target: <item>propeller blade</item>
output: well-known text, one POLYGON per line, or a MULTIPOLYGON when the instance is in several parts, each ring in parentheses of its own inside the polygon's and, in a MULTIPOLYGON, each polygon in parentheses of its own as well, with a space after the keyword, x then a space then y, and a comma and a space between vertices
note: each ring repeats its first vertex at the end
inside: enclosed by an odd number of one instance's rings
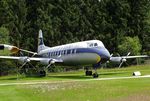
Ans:
POLYGON ((122 66, 123 62, 124 61, 122 61, 119 66, 119 68, 122 66))
POLYGON ((113 52, 110 56, 111 58, 113 56, 113 52))
POLYGON ((130 52, 126 55, 129 56, 131 52, 130 52))
POLYGON ((51 66, 51 62, 50 64, 46 66, 46 70, 47 69, 51 66))
POLYGON ((27 61, 22 64, 24 65, 22 65, 17 69, 19 70, 23 68, 28 62, 27 61))
MULTIPOLYGON (((126 59, 124 58, 122 58, 122 62, 120 63, 119 68, 121 67, 124 62, 126 62, 126 59)), ((126 57, 130 55, 131 52, 127 52, 129 53, 126 55, 126 57)))

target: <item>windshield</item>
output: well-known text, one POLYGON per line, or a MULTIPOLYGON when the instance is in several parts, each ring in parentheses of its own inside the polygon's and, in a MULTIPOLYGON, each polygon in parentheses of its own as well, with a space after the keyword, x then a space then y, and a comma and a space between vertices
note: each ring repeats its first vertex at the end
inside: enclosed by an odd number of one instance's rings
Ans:
POLYGON ((89 42, 87 43, 88 47, 104 47, 104 44, 100 41, 98 40, 94 41, 96 40, 89 42))

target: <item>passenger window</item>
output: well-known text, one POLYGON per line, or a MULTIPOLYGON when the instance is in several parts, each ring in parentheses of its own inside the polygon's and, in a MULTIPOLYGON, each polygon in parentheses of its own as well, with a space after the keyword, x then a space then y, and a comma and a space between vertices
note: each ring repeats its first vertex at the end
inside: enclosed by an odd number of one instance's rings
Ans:
POLYGON ((65 54, 67 55, 67 50, 65 50, 65 54))
POLYGON ((76 49, 75 48, 74 53, 76 53, 76 49))
POLYGON ((64 51, 61 52, 63 56, 64 52, 64 51))
POLYGON ((70 50, 70 54, 72 54, 72 50, 70 50))

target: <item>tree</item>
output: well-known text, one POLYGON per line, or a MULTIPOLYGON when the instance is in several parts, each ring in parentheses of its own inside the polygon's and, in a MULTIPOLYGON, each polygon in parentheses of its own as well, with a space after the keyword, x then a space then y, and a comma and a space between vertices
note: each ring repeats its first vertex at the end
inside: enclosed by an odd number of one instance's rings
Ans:
MULTIPOLYGON (((13 70, 15 65, 10 61, 6 61, 0 60, 0 65, 1 63, 0 68, 0 75, 6 75, 12 68, 13 70)), ((9 33, 8 29, 4 27, 0 27, 0 44, 9 44, 9 40, 10 36, 9 38, 9 33)), ((2 50, 0 50, 0 55, 9 55, 10 53, 10 51, 6 49, 2 50)))
POLYGON ((9 42, 9 33, 8 29, 4 27, 0 27, 0 43, 3 44, 8 44, 9 42))
POLYGON ((141 42, 142 46, 142 50, 144 51, 148 51, 150 47, 149 48, 148 42, 149 44, 150 30, 150 22, 149 24, 148 19, 150 19, 149 13, 150 11, 150 1, 148 0, 128 0, 129 4, 131 9, 130 16, 128 19, 128 26, 130 26, 130 28, 127 33, 129 37, 130 35, 131 37, 135 36, 138 36, 141 42))
MULTIPOLYGON (((8 29, 4 27, 0 27, 0 44, 9 44, 9 38, 10 40, 9 33, 8 29)), ((3 49, 5 50, 0 50, 0 55, 9 55, 10 53, 11 52, 7 49, 3 49)))
POLYGON ((126 55, 128 53, 126 52, 131 52, 132 55, 139 55, 141 50, 141 47, 143 46, 141 46, 139 38, 137 36, 132 38, 130 37, 125 37, 120 44, 121 45, 118 45, 119 54, 120 52, 122 55, 126 55))

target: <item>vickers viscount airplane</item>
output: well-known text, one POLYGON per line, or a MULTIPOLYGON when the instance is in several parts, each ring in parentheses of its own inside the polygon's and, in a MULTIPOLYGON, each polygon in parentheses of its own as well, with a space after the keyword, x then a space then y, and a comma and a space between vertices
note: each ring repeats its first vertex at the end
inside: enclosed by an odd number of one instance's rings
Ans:
POLYGON ((48 47, 44 45, 42 32, 40 29, 39 33, 38 42, 38 48, 37 53, 21 49, 18 48, 18 47, 7 45, 0 45, 0 49, 8 48, 12 53, 15 53, 19 51, 24 51, 33 54, 33 56, 31 57, 24 56, 20 57, 10 56, 0 56, 0 58, 7 59, 14 59, 23 62, 23 66, 22 64, 21 69, 25 64, 30 62, 31 61, 37 61, 47 65, 46 69, 47 68, 49 67, 53 64, 58 64, 66 66, 80 66, 78 65, 84 66, 88 66, 90 65, 94 67, 95 68, 95 72, 92 74, 92 71, 86 70, 86 75, 94 75, 93 76, 94 78, 99 76, 98 75, 96 71, 96 68, 100 66, 100 64, 105 63, 105 62, 111 60, 109 61, 121 62, 120 67, 124 61, 126 61, 127 58, 148 57, 147 55, 137 56, 131 56, 113 57, 111 56, 108 50, 107 50, 102 42, 98 40, 92 40, 79 42, 68 44, 52 47, 48 47), (41 56, 39 57, 33 57, 36 55, 41 56))

